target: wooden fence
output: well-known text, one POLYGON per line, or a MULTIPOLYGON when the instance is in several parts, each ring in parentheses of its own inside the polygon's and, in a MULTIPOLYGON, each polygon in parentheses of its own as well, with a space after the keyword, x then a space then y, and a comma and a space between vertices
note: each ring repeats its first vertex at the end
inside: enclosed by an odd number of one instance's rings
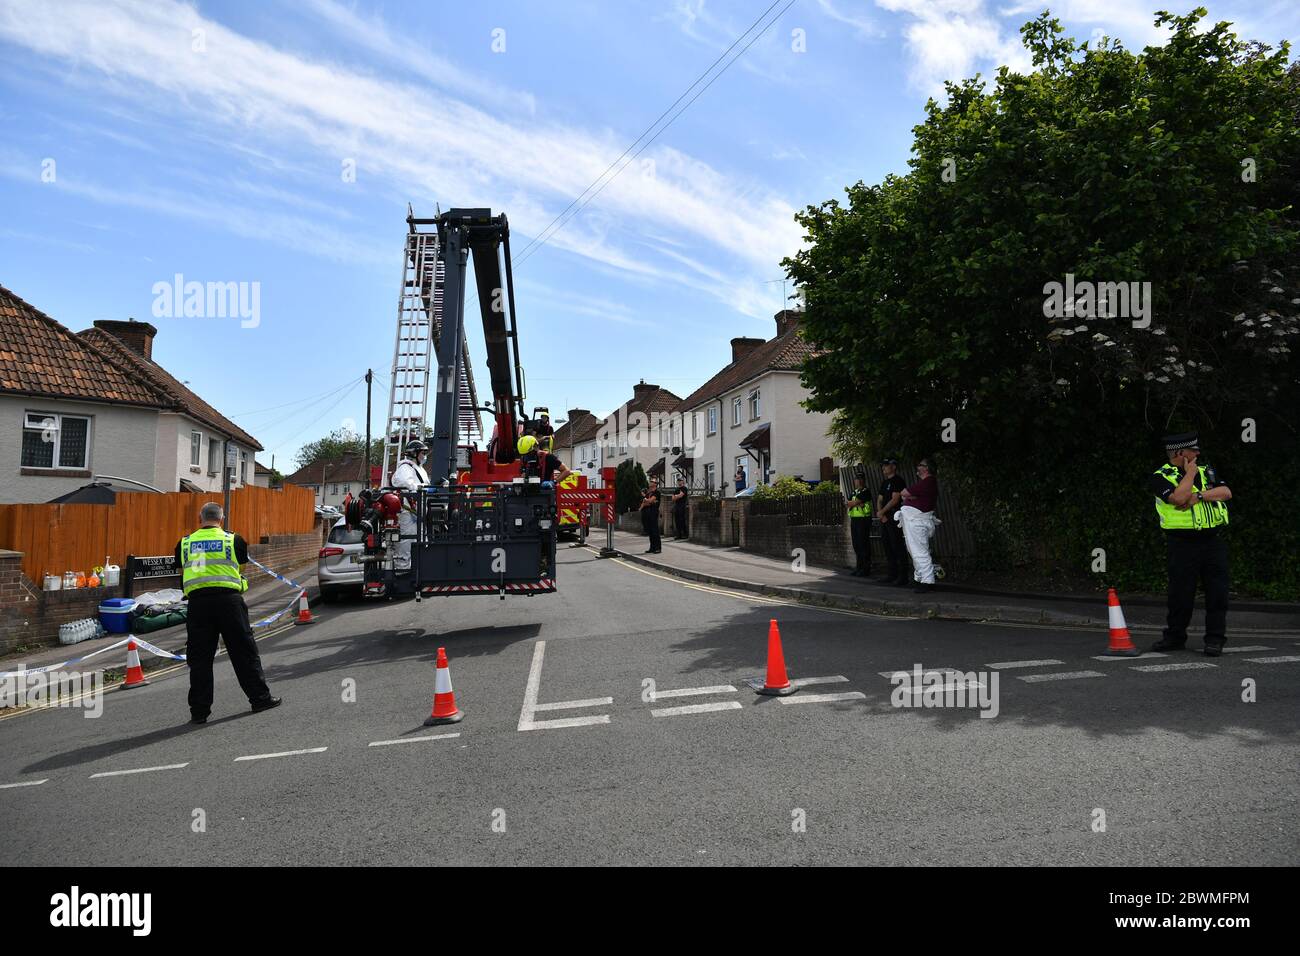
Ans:
MULTIPOLYGON (((22 572, 37 584, 46 572, 61 574, 68 570, 86 571, 105 562, 125 567, 127 554, 146 555, 170 554, 181 537, 198 527, 198 512, 205 501, 222 502, 221 493, 118 493, 115 504, 0 504, 0 548, 23 552, 22 572)), ((250 485, 232 491, 228 528, 254 545, 267 536, 310 533, 314 525, 314 494, 310 489, 287 485, 280 491, 250 485)))

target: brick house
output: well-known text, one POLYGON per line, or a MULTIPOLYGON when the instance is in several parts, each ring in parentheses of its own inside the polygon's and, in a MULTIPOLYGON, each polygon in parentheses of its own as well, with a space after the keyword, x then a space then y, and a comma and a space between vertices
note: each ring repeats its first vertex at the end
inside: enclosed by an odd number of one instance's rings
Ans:
POLYGON ((355 497, 367 485, 368 469, 363 454, 345 453, 340 461, 319 461, 308 463, 284 479, 284 484, 292 484, 311 489, 316 496, 318 505, 340 507, 345 497, 350 493, 355 497))
POLYGON ((632 460, 640 463, 650 477, 658 476, 662 481, 663 459, 670 454, 678 435, 673 414, 682 399, 667 389, 641 380, 633 389, 633 398, 601 422, 596 435, 600 453, 596 460, 598 467, 618 467, 623 461, 632 460))
POLYGON ((602 422, 587 409, 571 409, 564 424, 557 429, 554 438, 554 451, 563 463, 572 470, 587 476, 590 481, 599 477, 603 459, 602 450, 598 437, 602 422))
POLYGON ((213 491, 222 488, 221 468, 227 445, 235 451, 232 488, 253 482, 254 454, 262 448, 258 442, 152 360, 152 345, 158 329, 146 322, 96 320, 93 328, 75 333, 0 285, 0 503, 43 502, 77 489, 97 475, 119 478, 164 491, 213 491))

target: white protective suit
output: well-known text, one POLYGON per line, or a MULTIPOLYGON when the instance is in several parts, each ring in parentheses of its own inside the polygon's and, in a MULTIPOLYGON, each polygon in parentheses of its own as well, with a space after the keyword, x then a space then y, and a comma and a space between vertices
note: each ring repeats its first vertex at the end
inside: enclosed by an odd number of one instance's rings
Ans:
MULTIPOLYGON (((393 472, 392 485, 405 493, 413 493, 429 484, 427 473, 417 462, 409 459, 403 459, 393 472)), ((394 571, 408 571, 411 566, 411 551, 412 539, 399 539, 394 555, 394 571)), ((402 509, 398 517, 399 529, 402 535, 415 535, 418 529, 417 517, 404 497, 402 509)))
POLYGON ((899 518, 906 546, 912 561, 914 570, 914 580, 923 584, 935 584, 934 564, 930 552, 930 541, 935 532, 937 519, 934 512, 923 512, 912 506, 905 504, 899 510, 899 518))

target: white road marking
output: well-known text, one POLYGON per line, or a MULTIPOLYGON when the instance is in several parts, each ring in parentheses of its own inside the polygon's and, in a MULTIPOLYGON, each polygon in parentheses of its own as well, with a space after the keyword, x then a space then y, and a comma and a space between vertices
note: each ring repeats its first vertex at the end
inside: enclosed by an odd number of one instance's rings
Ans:
POLYGON ((657 718, 663 717, 695 714, 735 709, 741 709, 742 705, 737 701, 717 702, 678 706, 651 710, 651 715, 657 718))
POLYGON ((824 703, 831 702, 865 699, 866 695, 861 692, 854 691, 848 692, 822 694, 785 696, 777 698, 781 704, 824 703))
POLYGON ((289 756, 325 752, 329 747, 318 747, 281 752, 253 755, 242 756, 235 758, 235 762, 257 760, 289 756))
MULTIPOLYGON (((1091 659, 1102 661, 1118 661, 1127 660, 1131 661, 1137 659, 1136 657, 1130 657, 1111 655, 1096 655, 1091 659)), ((1147 651, 1140 654, 1142 659, 1169 657, 1168 653, 1147 651)))
POLYGON ((652 697, 652 701, 664 698, 705 695, 721 693, 733 693, 738 691, 733 685, 717 685, 707 687, 674 689, 664 691, 656 690, 652 697))
POLYGON ((1037 682, 1091 678, 1106 676, 1100 672, 1094 671, 1081 671, 1077 672, 1062 672, 1019 676, 1018 679, 1027 682, 1037 682))
POLYGON ((1218 666, 1208 662, 1182 662, 1144 666, 1135 666, 1130 669, 1145 672, 1162 672, 1167 671, 1212 668, 1218 666))
POLYGON ((374 747, 419 742, 433 741, 437 740, 458 738, 460 733, 447 733, 445 734, 421 735, 398 739, 370 742, 367 746, 374 747))
POLYGON ((1054 659, 1045 659, 1041 660, 1033 660, 990 663, 984 666, 996 670, 1034 667, 1052 665, 1060 665, 1064 662, 1054 659))
POLYGON ((589 699, 536 704, 532 707, 532 711, 549 711, 608 705, 613 703, 612 697, 589 699))
POLYGON ((985 684, 978 680, 967 680, 960 682, 952 681, 946 682, 941 685, 925 686, 912 686, 898 689, 915 696, 923 696, 926 692, 935 693, 954 691, 961 688, 970 689, 984 688, 985 684))
POLYGON ((522 726, 519 730, 550 729, 556 729, 610 723, 610 715, 593 715, 589 716, 532 721, 526 726, 522 726))
POLYGON ((179 769, 188 766, 188 762, 184 763, 125 770, 95 773, 91 775, 91 779, 106 777, 118 776, 159 771, 179 769))
MULTIPOLYGON (((946 675, 965 673, 956 669, 948 667, 942 667, 940 668, 924 668, 922 671, 922 676, 934 673, 946 675)), ((891 679, 898 675, 914 675, 914 670, 898 670, 879 672, 879 675, 887 679, 891 679)))
POLYGON ((1248 662, 1265 664, 1291 662, 1300 662, 1300 656, 1276 656, 1264 658, 1252 658, 1246 659, 1248 662))
POLYGON ((553 729, 610 723, 610 715, 602 715, 544 720, 534 720, 535 714, 540 711, 550 711, 612 704, 612 697, 538 704, 540 682, 546 643, 543 639, 535 642, 535 648, 526 685, 525 694, 517 730, 553 729))
POLYGON ((840 683, 848 682, 848 678, 841 675, 832 675, 832 676, 791 679, 790 685, 797 688, 821 684, 840 683))
POLYGON ((48 782, 48 778, 39 780, 14 783, 0 785, 0 789, 20 788, 25 787, 37 786, 48 782))
POLYGON ((1243 646, 1223 647, 1223 653, 1237 653, 1250 652, 1271 651, 1275 649, 1271 646, 1255 645, 1247 645, 1243 646))

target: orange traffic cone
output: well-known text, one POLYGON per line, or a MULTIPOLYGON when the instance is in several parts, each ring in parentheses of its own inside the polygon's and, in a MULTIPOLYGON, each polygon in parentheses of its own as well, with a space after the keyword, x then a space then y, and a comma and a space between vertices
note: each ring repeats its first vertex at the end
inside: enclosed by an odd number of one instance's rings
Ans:
POLYGON ((769 626, 767 671, 765 685, 756 692, 764 695, 783 696, 793 694, 796 689, 790 682, 786 669, 777 621, 772 619, 769 626))
POLYGON ((295 623, 300 625, 316 623, 311 613, 305 589, 300 595, 298 616, 295 623))
POLYGON ((1109 635, 1109 645, 1104 654, 1111 656, 1139 656, 1141 652, 1136 648, 1131 639, 1115 588, 1109 588, 1108 593, 1109 635))
POLYGON ((462 721, 464 715, 456 706, 445 648, 439 647, 437 653, 434 702, 431 714, 424 722, 425 727, 462 721))
POLYGON ((124 686, 127 689, 148 684, 144 676, 137 647, 134 640, 129 640, 127 647, 127 665, 124 686))

